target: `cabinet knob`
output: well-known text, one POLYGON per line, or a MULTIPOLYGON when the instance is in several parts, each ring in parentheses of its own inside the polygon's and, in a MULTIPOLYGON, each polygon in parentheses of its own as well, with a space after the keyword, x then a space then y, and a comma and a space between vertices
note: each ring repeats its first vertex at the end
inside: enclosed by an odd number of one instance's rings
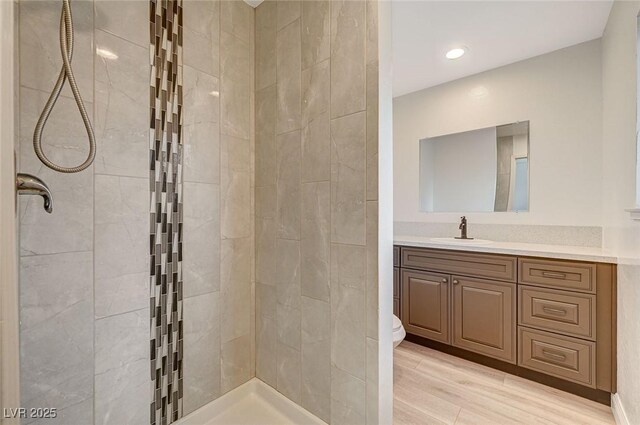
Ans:
POLYGON ((454 279, 453 282, 453 284, 459 284, 459 281, 456 279, 454 279))
POLYGON ((442 281, 442 283, 447 283, 448 281, 448 279, 447 278, 443 278, 442 281))

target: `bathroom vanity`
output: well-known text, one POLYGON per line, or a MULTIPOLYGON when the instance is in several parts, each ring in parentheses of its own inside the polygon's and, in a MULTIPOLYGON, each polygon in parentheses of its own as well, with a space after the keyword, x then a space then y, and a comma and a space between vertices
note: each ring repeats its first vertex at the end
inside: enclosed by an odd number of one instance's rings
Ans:
POLYGON ((396 239, 394 250, 394 313, 400 317, 407 332, 408 340, 590 398, 607 404, 616 386, 616 271, 615 258, 607 257, 594 248, 546 247, 542 245, 495 243, 485 246, 454 246, 432 243, 426 238, 396 239))

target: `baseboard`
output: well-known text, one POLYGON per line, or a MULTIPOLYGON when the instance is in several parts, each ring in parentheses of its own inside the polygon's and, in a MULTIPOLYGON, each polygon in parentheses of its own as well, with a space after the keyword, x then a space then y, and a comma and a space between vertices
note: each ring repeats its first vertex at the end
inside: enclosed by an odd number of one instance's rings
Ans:
POLYGON ((617 393, 611 395, 611 406, 614 418, 617 425, 631 425, 631 423, 627 416, 619 396, 617 393))

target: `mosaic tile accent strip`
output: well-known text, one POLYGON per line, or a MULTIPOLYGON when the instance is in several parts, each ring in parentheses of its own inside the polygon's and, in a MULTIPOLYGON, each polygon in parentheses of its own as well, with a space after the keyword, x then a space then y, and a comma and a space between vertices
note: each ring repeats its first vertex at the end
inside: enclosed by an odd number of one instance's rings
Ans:
POLYGON ((183 226, 182 173, 183 150, 182 137, 182 0, 150 0, 150 62, 151 66, 150 91, 150 253, 150 320, 151 392, 150 423, 161 425, 169 424, 182 417, 183 377, 183 329, 182 230, 183 226))

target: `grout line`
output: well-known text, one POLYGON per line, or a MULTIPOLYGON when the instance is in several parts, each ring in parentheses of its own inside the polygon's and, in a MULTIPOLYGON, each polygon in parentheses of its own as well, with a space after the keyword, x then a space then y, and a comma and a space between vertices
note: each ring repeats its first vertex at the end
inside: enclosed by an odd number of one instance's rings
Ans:
MULTIPOLYGON (((131 310, 124 311, 117 313, 107 315, 103 316, 99 316, 99 317, 94 315, 94 329, 95 327, 95 322, 101 321, 105 319, 108 319, 128 314, 142 312, 151 308, 147 306, 145 307, 139 308, 131 310)), ((94 340, 95 342, 95 337, 94 340)))

